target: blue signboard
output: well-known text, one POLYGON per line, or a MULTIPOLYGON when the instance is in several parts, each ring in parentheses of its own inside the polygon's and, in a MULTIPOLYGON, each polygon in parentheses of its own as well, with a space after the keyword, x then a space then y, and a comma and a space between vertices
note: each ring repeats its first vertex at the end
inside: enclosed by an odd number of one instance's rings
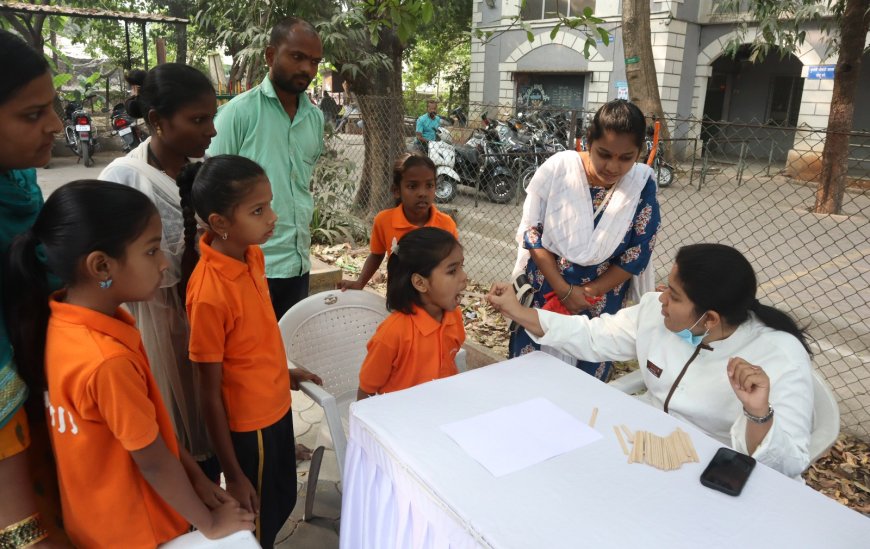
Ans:
POLYGON ((819 66, 810 66, 808 69, 808 79, 834 79, 834 73, 835 65, 821 65, 819 66))

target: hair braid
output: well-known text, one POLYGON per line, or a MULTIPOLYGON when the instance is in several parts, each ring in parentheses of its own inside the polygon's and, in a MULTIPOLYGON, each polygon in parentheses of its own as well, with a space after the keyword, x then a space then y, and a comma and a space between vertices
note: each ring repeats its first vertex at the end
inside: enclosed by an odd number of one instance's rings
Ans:
POLYGON ((191 199, 191 192, 194 181, 202 163, 198 162, 185 166, 180 173, 176 181, 179 190, 184 228, 184 249, 181 261, 181 280, 178 286, 178 290, 182 300, 186 299, 186 288, 188 280, 198 261, 199 256, 196 246, 197 225, 194 208, 191 199))

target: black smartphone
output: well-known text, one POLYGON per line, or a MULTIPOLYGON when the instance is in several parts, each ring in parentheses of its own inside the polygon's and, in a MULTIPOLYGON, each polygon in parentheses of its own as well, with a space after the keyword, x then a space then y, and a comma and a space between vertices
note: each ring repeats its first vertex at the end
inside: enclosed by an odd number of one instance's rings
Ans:
POLYGON ((724 447, 719 449, 700 477, 701 483, 705 486, 733 496, 739 496, 747 480, 755 465, 756 460, 749 456, 724 447))

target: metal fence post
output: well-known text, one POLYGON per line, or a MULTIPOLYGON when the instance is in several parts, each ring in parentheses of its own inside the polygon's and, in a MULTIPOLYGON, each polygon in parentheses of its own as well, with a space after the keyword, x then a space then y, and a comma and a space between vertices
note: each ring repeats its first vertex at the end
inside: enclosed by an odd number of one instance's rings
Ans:
POLYGON ((708 145, 704 150, 702 157, 703 162, 701 172, 699 178, 698 191, 700 191, 705 182, 708 170, 709 163, 708 159, 709 151, 709 140, 708 145))
POLYGON ((739 188, 742 184, 743 173, 745 168, 745 158, 748 142, 742 140, 738 164, 738 186, 739 188))

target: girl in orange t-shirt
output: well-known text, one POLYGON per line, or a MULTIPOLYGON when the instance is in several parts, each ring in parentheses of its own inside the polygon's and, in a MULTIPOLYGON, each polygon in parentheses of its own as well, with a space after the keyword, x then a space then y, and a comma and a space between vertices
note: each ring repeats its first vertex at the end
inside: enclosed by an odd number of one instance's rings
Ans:
POLYGON ((393 248, 388 263, 387 296, 387 308, 393 312, 379 327, 367 346, 368 354, 361 368, 358 399, 407 388, 432 380, 456 374, 455 357, 466 339, 459 303, 467 282, 467 276, 463 268, 464 257, 462 247, 453 235, 441 228, 425 227, 408 232, 393 248))
POLYGON ((301 381, 321 382, 320 378, 300 368, 289 369, 266 279, 264 255, 259 246, 272 237, 278 217, 271 208, 272 194, 269 178, 258 164, 242 156, 220 155, 186 167, 178 177, 185 220, 186 247, 193 248, 195 233, 194 211, 208 229, 200 241, 200 260, 186 284, 186 302, 190 325, 189 357, 200 372, 203 386, 203 413, 210 438, 226 479, 227 490, 248 510, 257 513, 256 534, 261 546, 269 549, 295 506, 297 492, 295 455, 290 392, 301 381))
POLYGON ((4 280, 10 298, 6 312, 18 321, 9 326, 19 367, 39 374, 40 384, 32 390, 45 390, 45 405, 57 467, 65 528, 72 541, 79 547, 154 547, 187 532, 191 523, 209 538, 223 537, 235 531, 253 528, 253 515, 206 478, 191 456, 178 444, 131 316, 120 305, 152 298, 168 265, 160 249, 161 220, 151 201, 141 192, 122 185, 87 179, 63 185, 49 197, 31 229, 14 239, 4 280), (49 297, 47 271, 60 278, 65 288, 49 297))
POLYGON ((405 153, 397 159, 394 166, 392 192, 396 201, 396 207, 382 211, 375 217, 370 242, 370 252, 356 281, 342 280, 338 286, 341 290, 352 289, 362 290, 381 265, 385 255, 389 255, 391 247, 407 233, 417 228, 426 227, 437 227, 445 230, 452 234, 454 238, 458 238, 456 225, 451 217, 441 212, 435 207, 436 167, 429 157, 416 153, 405 153))

